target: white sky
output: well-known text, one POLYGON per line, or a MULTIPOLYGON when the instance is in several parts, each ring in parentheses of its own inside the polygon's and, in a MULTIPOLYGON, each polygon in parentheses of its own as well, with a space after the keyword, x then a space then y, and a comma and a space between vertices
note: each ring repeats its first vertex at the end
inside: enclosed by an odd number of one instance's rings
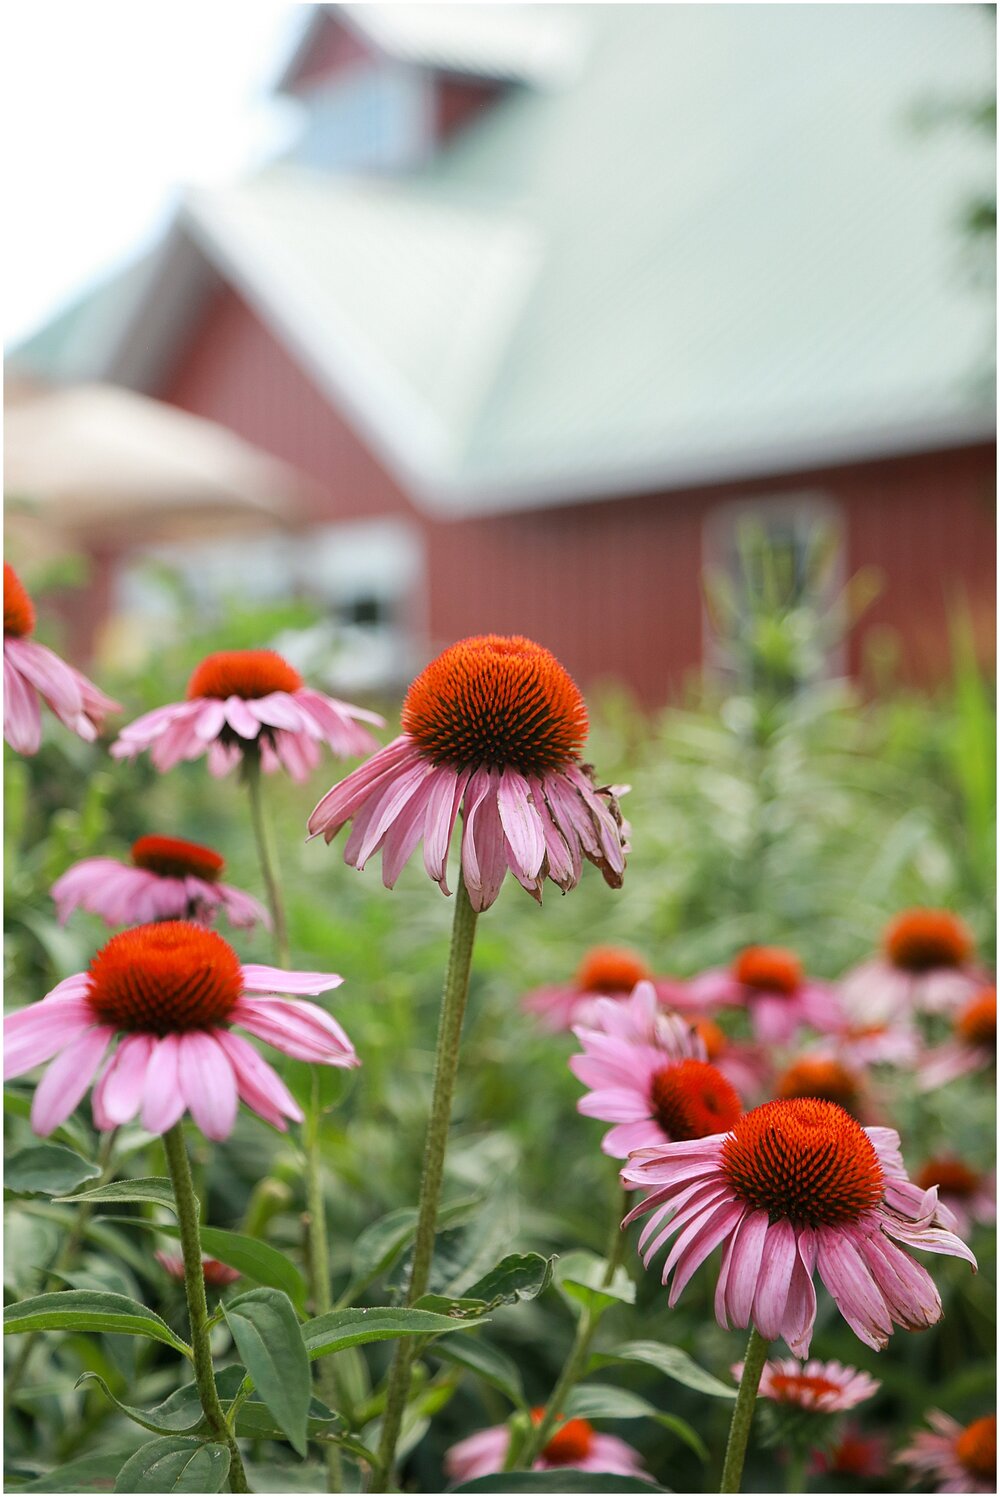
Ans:
POLYGON ((14 342, 34 329, 84 286, 149 243, 168 216, 179 185, 229 180, 279 147, 293 122, 292 108, 268 98, 268 89, 291 46, 308 7, 281 0, 207 0, 162 6, 150 0, 15 1, 6 7, 0 46, 0 120, 6 145, 2 175, 4 215, 0 328, 4 341, 14 342))

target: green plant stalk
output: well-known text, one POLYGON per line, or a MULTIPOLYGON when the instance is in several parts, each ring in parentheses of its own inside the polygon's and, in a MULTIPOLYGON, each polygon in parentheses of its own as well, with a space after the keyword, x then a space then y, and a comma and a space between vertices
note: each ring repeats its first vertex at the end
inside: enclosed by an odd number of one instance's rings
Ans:
POLYGON ((751 1332, 744 1361, 744 1368, 733 1412, 720 1485, 720 1493, 736 1493, 740 1491, 742 1474, 748 1439, 753 1418, 759 1384, 770 1343, 754 1327, 751 1332))
MULTIPOLYGON (((310 1113, 307 1124, 306 1155, 307 1205, 309 1214, 310 1269, 314 1316, 323 1315, 331 1309, 332 1300, 322 1178, 322 1163, 319 1139, 321 1114, 319 1079, 316 1067, 312 1067, 312 1092, 310 1113)), ((319 1365, 318 1378, 321 1397, 329 1407, 336 1409, 340 1403, 338 1381, 332 1358, 322 1358, 319 1365)), ((338 1492, 342 1489, 342 1462, 339 1448, 331 1443, 326 1450, 327 1491, 338 1492)))
POLYGON ((290 951, 285 914, 278 881, 276 863, 271 847, 263 800, 259 752, 245 752, 243 762, 243 775, 248 791, 253 829, 268 904, 272 920, 274 942, 279 966, 288 968, 290 961, 290 951))
POLYGON ((196 1383, 206 1421, 213 1438, 226 1445, 230 1452, 229 1482, 232 1492, 250 1492, 237 1441, 226 1420, 215 1383, 209 1335, 208 1314, 198 1219, 198 1208, 181 1123, 177 1123, 163 1135, 163 1142, 176 1203, 184 1265, 185 1283, 196 1383))
MULTIPOLYGON (((61 1248, 52 1261, 44 1288, 46 1293, 59 1288, 60 1275, 71 1266, 82 1243, 87 1222, 93 1211, 92 1204, 84 1203, 79 1206, 74 1223, 61 1248)), ((4 1387, 4 1413, 5 1423, 10 1413, 12 1401, 26 1376, 29 1362, 41 1333, 33 1332, 25 1335, 4 1387)), ((99 1175, 95 1183, 98 1187, 107 1183, 113 1174, 113 1150, 117 1131, 113 1129, 102 1135, 98 1155, 99 1175)))
POLYGON ((808 1481, 808 1449, 790 1450, 786 1472, 786 1481, 785 1488, 786 1492, 803 1494, 807 1491, 808 1481))
MULTIPOLYGON (((331 1308, 329 1256, 322 1182, 322 1162, 320 1144, 320 1113, 318 1072, 312 1066, 312 1105, 303 1136, 306 1164, 307 1207, 309 1216, 309 1274, 314 1313, 319 1316, 331 1308)), ((290 950, 286 920, 263 800, 260 752, 246 754, 244 758, 244 777, 247 785, 256 847, 272 920, 274 943, 279 967, 290 967, 290 950)), ((336 1407, 337 1383, 334 1369, 325 1360, 321 1365, 318 1378, 322 1397, 329 1406, 336 1407)), ((341 1484, 341 1460, 339 1448, 331 1445, 327 1451, 327 1490, 333 1492, 339 1491, 341 1484)))
MULTIPOLYGON (((407 1301, 410 1306, 427 1291, 432 1261, 447 1142, 449 1132, 477 918, 471 904, 460 867, 451 939, 440 1012, 431 1109, 426 1137, 413 1256, 407 1301)), ((378 1455, 379 1467, 375 1476, 386 1485, 390 1480, 409 1390, 410 1370, 416 1352, 406 1339, 399 1339, 391 1368, 378 1455)))
MULTIPOLYGON (((599 1317, 594 1315, 589 1306, 582 1306, 575 1336, 562 1371, 544 1410, 542 1418, 532 1429, 517 1455, 517 1466, 530 1469, 552 1436, 566 1401, 586 1367, 586 1362, 599 1317)), ((604 1286, 610 1285, 623 1257, 626 1239, 620 1224, 622 1218, 627 1212, 627 1196, 623 1188, 618 1197, 618 1204, 612 1226, 605 1271, 602 1280, 604 1286)))

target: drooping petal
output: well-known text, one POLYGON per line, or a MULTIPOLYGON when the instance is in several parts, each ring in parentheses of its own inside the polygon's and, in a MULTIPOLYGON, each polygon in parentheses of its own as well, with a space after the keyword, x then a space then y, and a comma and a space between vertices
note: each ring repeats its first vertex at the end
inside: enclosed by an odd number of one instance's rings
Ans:
POLYGON ((15 751, 24 755, 34 755, 38 750, 41 740, 41 714, 38 697, 35 691, 8 657, 5 641, 4 670, 4 737, 15 751))
POLYGON ((70 995, 33 1004, 6 1017, 4 1021, 4 1080, 18 1076, 51 1059, 95 1023, 95 1015, 88 1000, 81 996, 70 995))
POLYGON ((141 1118, 143 1127, 150 1133, 164 1134, 178 1121, 185 1111, 185 1099, 181 1088, 179 1072, 179 1040, 177 1035, 169 1034, 156 1040, 148 1062, 141 1118))
POLYGON ((545 843, 540 819, 533 803, 529 784, 523 775, 508 767, 501 772, 498 783, 497 800, 499 815, 505 836, 524 877, 532 881, 537 877, 545 855, 545 843))
POLYGON ((887 1343, 892 1327, 892 1321, 883 1296, 857 1248, 844 1233, 836 1228, 823 1226, 817 1229, 817 1265, 820 1276, 845 1319, 862 1341, 876 1350, 882 1349, 887 1343))
POLYGON ((110 1128, 130 1122, 138 1112, 144 1096, 148 1066, 155 1042, 153 1035, 138 1033, 125 1036, 121 1041, 109 1066, 95 1091, 94 1102, 95 1114, 99 1108, 105 1121, 98 1126, 110 1128))
POLYGON ((236 1081, 228 1055, 210 1031, 194 1030, 179 1035, 179 1078, 187 1107, 198 1126, 207 1137, 215 1141, 222 1141, 228 1137, 234 1127, 238 1105, 236 1081))
POLYGON ((240 1096, 251 1109, 281 1131, 286 1129, 285 1117, 297 1123, 303 1122, 303 1113, 281 1078, 245 1038, 234 1031, 220 1030, 215 1037, 228 1055, 233 1067, 240 1096))
POLYGON ((52 1062, 35 1091, 31 1111, 31 1126, 39 1136, 46 1136, 70 1116, 88 1089, 114 1033, 110 1026, 102 1025, 90 1028, 74 1037, 52 1062))
POLYGON ((730 1321, 736 1327, 743 1329, 749 1324, 758 1283, 763 1253, 769 1225, 768 1213, 763 1210, 753 1210, 745 1214, 735 1231, 735 1238, 727 1280, 726 1307, 730 1321))
POLYGON ((763 1249, 752 1310, 753 1323, 767 1340, 773 1340, 781 1333, 792 1276, 797 1259, 796 1230, 789 1221, 782 1219, 769 1226, 763 1249))
POLYGON ((230 1019, 285 1053, 297 1058, 342 1067, 353 1067, 360 1064, 350 1040, 340 1025, 328 1014, 316 1005, 302 1001, 285 1001, 275 998, 244 998, 233 1008, 230 1019))

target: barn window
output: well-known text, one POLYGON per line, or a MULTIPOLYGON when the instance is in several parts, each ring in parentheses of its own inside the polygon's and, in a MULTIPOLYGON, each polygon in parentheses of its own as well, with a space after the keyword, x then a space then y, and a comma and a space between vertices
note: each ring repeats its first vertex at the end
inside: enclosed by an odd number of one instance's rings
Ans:
POLYGON ((839 605, 844 583, 843 527, 837 507, 821 496, 807 494, 733 502, 719 507, 707 516, 704 540, 705 637, 707 665, 747 688, 767 687, 783 693, 843 670, 844 623, 839 605))

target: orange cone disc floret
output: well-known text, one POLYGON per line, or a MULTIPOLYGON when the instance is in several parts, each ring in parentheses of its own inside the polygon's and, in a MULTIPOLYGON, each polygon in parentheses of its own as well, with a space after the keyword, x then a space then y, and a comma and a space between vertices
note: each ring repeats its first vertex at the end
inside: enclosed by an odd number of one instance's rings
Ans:
POLYGON ((235 952, 219 935, 188 922, 175 921, 143 926, 116 935, 96 954, 90 965, 90 1002, 99 1020, 120 1030, 154 1033, 161 1036, 224 1025, 243 990, 241 964, 235 952))
POLYGON ((419 675, 407 691, 402 714, 403 729, 431 761, 460 768, 512 768, 524 774, 540 774, 561 769, 578 758, 588 730, 587 712, 581 693, 566 670, 549 651, 521 636, 486 635, 469 638, 450 646, 419 675))
POLYGON ((960 1462, 971 1472, 984 1479, 994 1479, 996 1474, 996 1415, 991 1415, 975 1420, 966 1427, 956 1439, 955 1452, 960 1462))
POLYGON ((956 1031, 960 1039, 971 1045, 992 1048, 996 1047, 996 989, 986 989, 969 1002, 959 1015, 955 1025, 956 1031))
POLYGON ((728 1049, 728 1041, 724 1032, 718 1024, 708 1019, 699 1019, 694 1021, 693 1028, 705 1047, 708 1061, 714 1061, 728 1049))
MULTIPOLYGON (((592 1448, 594 1437, 592 1425, 584 1419, 576 1418, 563 1423, 541 1451, 542 1458, 550 1465, 571 1467, 588 1456, 592 1448)), ((532 1422, 537 1425, 541 1422, 545 1412, 543 1407, 536 1407, 531 1410, 532 1422)))
POLYGON ((665 1066, 654 1072, 650 1084, 650 1103, 655 1121, 673 1141, 689 1140, 726 1132, 735 1124, 741 1113, 740 1098, 731 1083, 711 1064, 699 1060, 687 1059, 675 1064, 665 1066))
POLYGON ((791 1374, 779 1372, 773 1372, 770 1380, 771 1396, 778 1402, 803 1403, 803 1395, 810 1395, 817 1398, 823 1395, 840 1391, 837 1384, 821 1376, 798 1373, 791 1374))
POLYGON ((190 678, 186 694, 188 699, 206 698, 225 699, 231 696, 247 699, 259 699, 275 692, 294 693, 303 686, 303 678, 275 651, 264 649, 220 652, 207 656, 196 668, 190 678))
POLYGON ((780 995, 791 996, 800 988, 803 978, 802 965, 795 953, 785 948, 764 946, 751 946, 740 953, 733 965, 733 975, 737 981, 754 989, 780 995))
POLYGON ((981 1179, 980 1174, 958 1160, 944 1157, 933 1157, 926 1162, 914 1177, 914 1182, 922 1191, 936 1186, 946 1193, 962 1197, 971 1197, 979 1187, 981 1179))
POLYGON ((589 952, 578 970, 576 982, 581 991, 600 994, 629 994, 639 981, 650 977, 650 970, 635 954, 625 949, 610 947, 598 947, 589 952))
POLYGON ((26 589, 12 566, 4 562, 4 633, 19 637, 31 635, 35 624, 35 609, 26 589))
POLYGON ((823 1057, 802 1057, 788 1068, 779 1079, 776 1089, 777 1097, 785 1099, 811 1097, 833 1102, 850 1111, 856 1107, 860 1096, 859 1078, 849 1069, 836 1059, 823 1057))
POLYGON ((969 960, 974 950, 973 937, 965 923, 949 911, 917 908, 902 912, 887 926, 883 936, 884 947, 892 964, 902 970, 918 973, 942 967, 959 967, 969 960))
POLYGON ((829 1101, 814 1099, 793 1099, 768 1102, 741 1116, 722 1148, 721 1169, 736 1193, 752 1206, 769 1211, 772 1221, 786 1218, 797 1224, 816 1226, 852 1222, 881 1201, 884 1187, 883 1174, 873 1144, 859 1124, 842 1108, 829 1101))
POLYGON ((166 877, 182 878, 193 876, 210 883, 216 882, 224 869, 224 859, 210 848, 181 839, 156 835, 144 835, 134 843, 131 850, 132 860, 136 866, 166 877))

